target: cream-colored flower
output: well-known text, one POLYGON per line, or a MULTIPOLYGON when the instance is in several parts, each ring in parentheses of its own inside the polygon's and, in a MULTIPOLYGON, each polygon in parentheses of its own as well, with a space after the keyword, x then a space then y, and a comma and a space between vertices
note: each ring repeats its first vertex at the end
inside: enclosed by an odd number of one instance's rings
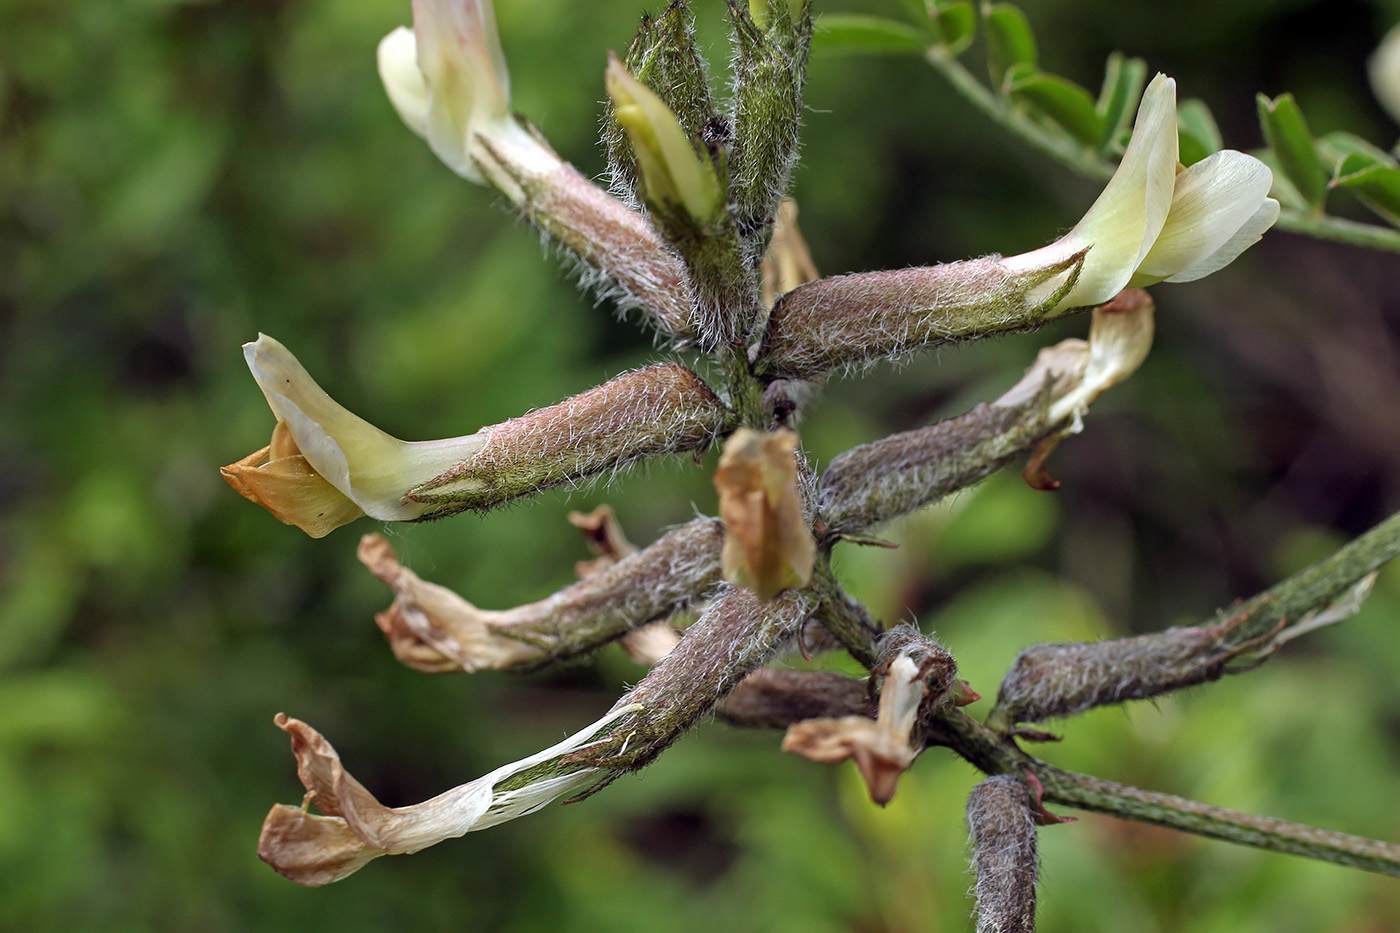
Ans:
POLYGON ((1087 248, 1088 252, 1074 285, 1049 312, 1104 303, 1124 288, 1146 286, 1160 281, 1183 282, 1198 279, 1226 265, 1261 237, 1278 217, 1279 203, 1267 196, 1273 178, 1270 169, 1256 158, 1233 150, 1218 152, 1187 169, 1179 166, 1175 81, 1159 73, 1143 94, 1131 141, 1115 174, 1088 212, 1070 232, 1045 248, 1001 260, 1002 266, 1015 273, 1052 266, 1087 248))
POLYGON ((316 537, 362 514, 385 521, 409 521, 492 507, 546 488, 577 481, 649 456, 706 449, 731 416, 710 388, 690 370, 674 364, 658 364, 621 375, 580 395, 461 437, 411 443, 394 438, 345 409, 326 394, 286 348, 268 336, 244 346, 247 363, 282 428, 273 445, 225 468, 225 476, 241 493, 316 537), (304 522, 299 516, 312 509, 333 516, 304 522))
MULTIPOLYGON (((483 448, 490 434, 483 432, 447 440, 407 442, 394 438, 345 409, 326 394, 284 345, 264 334, 244 347, 245 360, 278 421, 270 446, 222 470, 233 487, 286 522, 300 526, 315 538, 363 514, 382 520, 406 521, 422 517, 432 506, 404 498, 408 491, 443 474, 483 448)), ((474 480, 463 476, 456 485, 471 484, 474 480)))
POLYGON ((555 154, 511 114, 509 76, 489 0, 413 0, 413 30, 399 26, 378 44, 378 70, 391 102, 409 128, 427 140, 434 153, 456 173, 476 183, 492 182, 518 201, 519 188, 496 170, 501 161, 510 168, 509 177, 544 175, 563 164, 555 154))
POLYGON ((1368 69, 1371 86, 1377 99, 1393 119, 1400 123, 1400 24, 1389 30, 1368 61, 1368 69))

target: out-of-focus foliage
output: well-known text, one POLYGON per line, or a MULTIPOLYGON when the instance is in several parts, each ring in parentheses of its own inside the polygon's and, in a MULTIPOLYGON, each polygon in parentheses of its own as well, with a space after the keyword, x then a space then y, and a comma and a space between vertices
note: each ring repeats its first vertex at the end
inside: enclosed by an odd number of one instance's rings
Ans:
MULTIPOLYGON (((0 879, 0 928, 32 931, 385 929, 889 931, 967 929, 961 804, 976 775, 933 752, 920 761, 886 812, 870 807, 853 775, 778 755, 778 736, 701 728, 648 771, 591 800, 371 868, 330 890, 306 891, 278 878, 253 856, 265 809, 300 793, 275 711, 313 721, 382 800, 409 804, 538 748, 597 716, 640 670, 610 650, 594 664, 534 677, 428 677, 398 666, 371 622, 387 595, 353 560, 360 524, 313 542, 234 496, 215 469, 265 443, 271 421, 237 349, 261 329, 284 341, 340 401, 401 437, 451 436, 557 400, 649 358, 649 340, 578 294, 531 234, 442 167, 393 115, 374 74, 374 42, 409 16, 407 0, 0 2, 0 879)), ((891 621, 912 613, 946 638, 975 688, 989 696, 1017 649, 1035 641, 1103 636, 1194 620, 1306 563, 1400 505, 1400 278, 1394 258, 1275 235, 1224 274, 1161 296, 1158 351, 1051 461, 1066 487, 1053 497, 1029 491, 1011 473, 891 531, 902 550, 845 550, 840 562, 855 591, 891 621)), ((1298 643, 1262 670, 1157 705, 1085 716, 1050 760, 1128 782, 1367 835, 1400 837, 1395 785, 1400 697, 1400 577, 1390 571, 1361 616, 1298 643)), ((825 273, 1032 249, 1079 216, 1093 191, 988 125, 916 59, 818 57, 812 64, 804 164, 796 178, 804 230, 825 273)), ((1141 56, 1211 104, 1229 146, 1258 144, 1253 95, 1293 92, 1319 135, 1343 128, 1383 141, 1397 132, 1366 96, 1363 59, 1400 7, 1356 3, 1190 4, 1165 17, 1155 7, 1062 0, 1031 9, 1043 64, 1087 83, 1113 47, 1141 56)), ((1047 877, 1042 930, 1338 930, 1400 927, 1400 896, 1392 881, 1096 818, 1041 833, 1047 877)), ((515 101, 568 157, 595 174, 604 53, 631 38, 636 3, 498 0, 498 19, 515 80, 515 101)), ((491 608, 536 598, 567 582, 584 549, 563 515, 602 498, 589 487, 489 516, 393 529, 395 547, 417 571, 491 608)), ((803 434, 818 456, 965 408, 1009 385, 1039 345, 1083 329, 1082 319, 1045 333, 930 355, 865 382, 835 383, 803 434)), ((633 474, 608 495, 637 542, 713 503, 710 460, 633 474)), ((719 2, 697 0, 702 38, 723 57, 719 2)), ((875 0, 842 11, 889 13, 875 0)))

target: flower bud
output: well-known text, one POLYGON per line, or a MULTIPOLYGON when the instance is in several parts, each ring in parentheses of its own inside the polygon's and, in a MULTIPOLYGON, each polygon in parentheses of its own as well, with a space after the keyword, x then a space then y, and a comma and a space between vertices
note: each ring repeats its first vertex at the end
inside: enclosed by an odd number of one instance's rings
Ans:
POLYGON ((707 156, 700 155, 687 137, 674 112, 651 90, 627 71, 615 54, 610 53, 606 73, 606 88, 614 106, 615 117, 626 131, 638 162, 647 202, 655 208, 679 209, 696 224, 706 228, 718 219, 723 203, 723 191, 713 165, 707 156))
POLYGON ((749 4, 749 16, 737 2, 728 4, 734 48, 732 110, 733 142, 730 161, 731 197, 741 229, 758 231, 769 223, 787 191, 798 148, 798 130, 802 121, 802 102, 813 24, 810 0, 755 0, 749 4))
MULTIPOLYGON (((657 94, 676 115, 688 139, 705 139, 706 145, 722 143, 724 134, 710 87, 706 58, 697 43, 690 8, 685 2, 673 2, 655 17, 643 16, 637 33, 623 58, 625 69, 657 94)), ((603 121, 602 141, 606 151, 612 191, 629 200, 639 192, 636 159, 626 131, 610 111, 603 121)))
POLYGON ((735 585, 751 588, 765 602, 784 589, 805 587, 811 580, 816 545, 803 511, 796 466, 797 434, 786 429, 764 435, 743 427, 728 438, 714 478, 726 532, 722 560, 724 578, 735 585))

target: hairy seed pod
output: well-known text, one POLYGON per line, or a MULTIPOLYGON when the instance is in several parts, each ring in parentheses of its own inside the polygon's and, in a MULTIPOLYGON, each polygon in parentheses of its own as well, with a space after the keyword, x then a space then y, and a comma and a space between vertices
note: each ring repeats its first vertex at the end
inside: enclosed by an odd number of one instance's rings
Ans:
POLYGON ((1230 660, 1254 646, 1254 640, 1235 646, 1226 641, 1231 621, 1220 626, 1172 628, 1162 632, 1089 643, 1059 643, 1034 646, 1021 652, 1004 679, 989 723, 1003 728, 1021 722, 1037 722, 1073 715, 1103 705, 1148 698, 1222 677, 1230 660))
POLYGON ((670 531, 645 549, 616 561, 542 600, 499 611, 479 609, 448 589, 425 581, 397 561, 386 539, 378 535, 366 535, 358 548, 361 561, 394 591, 395 603, 375 617, 397 656, 406 665, 432 673, 489 669, 531 670, 549 662, 583 655, 654 620, 663 619, 698 602, 719 583, 722 527, 712 519, 700 518, 670 531))
POLYGON ((405 499, 439 506, 430 517, 463 510, 488 508, 522 495, 613 470, 646 456, 704 450, 729 422, 729 411, 699 377, 683 366, 663 363, 627 373, 563 402, 481 430, 485 440, 480 450, 443 474, 408 491, 405 499))
POLYGON ((1014 774, 1001 774, 985 780, 972 791, 967 804, 977 909, 977 933, 1033 933, 1036 904, 1036 882, 1038 874, 1037 838, 1030 791, 1024 778, 1014 774))
POLYGON ((763 667, 749 675, 727 696, 718 709, 719 716, 732 725, 754 728, 784 728, 804 720, 852 716, 875 717, 876 709, 865 682, 830 671, 802 671, 763 667))
POLYGON ((995 256, 935 266, 835 276, 809 283, 784 295, 773 308, 756 367, 766 378, 815 379, 839 367, 859 366, 959 340, 1031 329, 1047 322, 1063 294, 1071 288, 1085 254, 1081 252, 1046 267, 1020 272, 1008 271, 995 256))
POLYGON ((966 414, 850 449, 833 460, 821 478, 818 507, 828 532, 855 534, 912 512, 982 480, 1016 456, 1034 447, 1049 431, 1043 400, 1036 399, 1012 407, 980 404, 966 414))

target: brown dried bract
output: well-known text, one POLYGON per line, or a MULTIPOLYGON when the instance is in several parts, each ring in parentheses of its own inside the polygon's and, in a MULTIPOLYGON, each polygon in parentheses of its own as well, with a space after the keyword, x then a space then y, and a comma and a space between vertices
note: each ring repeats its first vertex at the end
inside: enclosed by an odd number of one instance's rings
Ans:
POLYGON ((919 708, 928 692, 920 668, 908 655, 900 655, 891 662, 882 688, 877 718, 873 720, 860 716, 812 719, 789 726, 781 750, 823 763, 835 763, 850 758, 854 760, 874 802, 884 807, 893 797, 900 774, 911 766, 919 751, 911 742, 919 708))
POLYGON ((726 533, 721 559, 723 575, 728 582, 752 589, 765 602, 785 589, 805 586, 810 582, 815 555, 815 541, 804 515, 798 483, 795 453, 798 443, 797 433, 784 429, 765 434, 741 427, 728 439, 714 479, 726 533))

